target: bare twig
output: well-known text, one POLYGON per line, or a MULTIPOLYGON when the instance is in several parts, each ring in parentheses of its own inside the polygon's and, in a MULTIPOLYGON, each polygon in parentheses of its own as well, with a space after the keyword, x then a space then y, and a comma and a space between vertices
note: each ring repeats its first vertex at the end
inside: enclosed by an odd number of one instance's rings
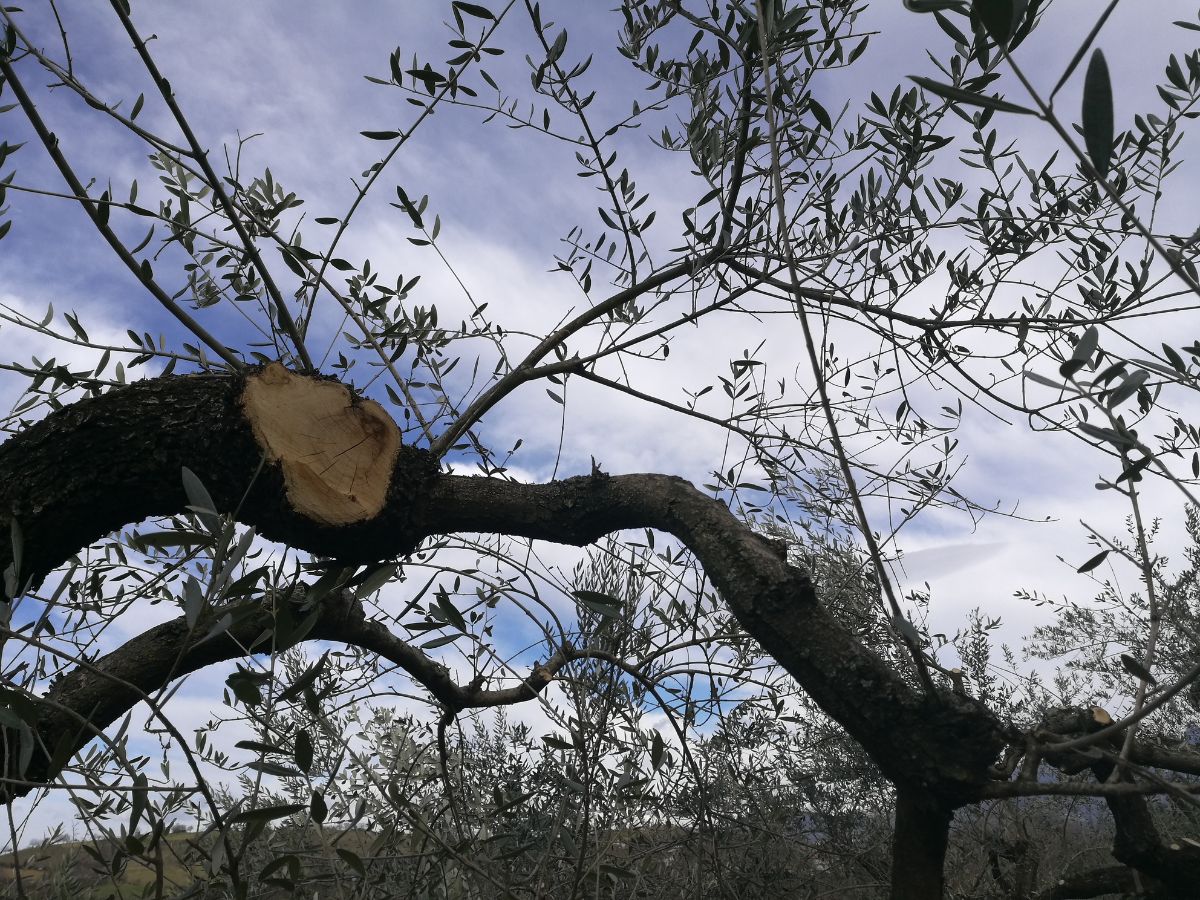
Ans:
MULTIPOLYGON (((891 614, 896 622, 909 623, 899 605, 895 591, 870 525, 838 428, 805 304, 806 291, 800 283, 790 237, 787 232, 787 220, 778 131, 772 100, 773 92, 769 47, 763 0, 756 0, 758 36, 763 55, 762 70, 766 97, 765 106, 771 149, 771 169, 778 223, 778 238, 788 260, 788 268, 797 314, 804 334, 806 350, 836 457, 854 507, 859 526, 887 600, 891 614)), ((936 696, 936 690, 924 660, 922 649, 904 628, 892 625, 900 639, 908 649, 923 687, 930 696, 936 696)))
POLYGON ((196 337, 236 371, 242 370, 244 365, 229 348, 212 335, 161 288, 147 267, 136 260, 108 223, 106 214, 96 202, 91 199, 61 149, 57 136, 49 131, 7 57, 0 56, 0 71, 10 85, 27 119, 71 190, 97 229, 128 269, 142 283, 155 299, 196 337))
POLYGON ((272 300, 282 329, 291 339, 305 372, 315 371, 303 340, 280 291, 230 199, 221 179, 217 176, 208 159, 207 153, 201 145, 176 100, 169 83, 160 73, 145 43, 132 23, 125 4, 117 0, 111 0, 112 7, 134 46, 142 62, 188 143, 193 158, 200 167, 210 187, 259 273, 272 300))

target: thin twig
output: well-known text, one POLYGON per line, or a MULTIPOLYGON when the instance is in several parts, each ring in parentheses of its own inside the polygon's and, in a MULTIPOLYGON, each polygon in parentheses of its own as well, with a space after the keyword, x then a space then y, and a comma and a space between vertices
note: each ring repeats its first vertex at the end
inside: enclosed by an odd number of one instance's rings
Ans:
POLYGON ((894 620, 893 628, 909 651, 922 685, 930 697, 937 694, 920 646, 897 623, 908 623, 899 606, 892 583, 870 525, 838 428, 804 301, 806 290, 800 284, 791 241, 786 229, 787 217, 781 168, 778 127, 774 112, 771 66, 763 0, 755 0, 757 12, 757 28, 762 55, 762 68, 765 92, 765 116, 767 121, 771 151, 770 167, 774 190, 780 242, 787 259, 792 292, 795 298, 796 313, 801 323, 806 349, 824 416, 830 431, 830 438, 867 547, 894 620))
POLYGON ((235 371, 244 370, 244 363, 235 356, 229 348, 212 335, 160 287, 147 268, 142 267, 100 213, 100 207, 90 197, 61 150, 57 136, 49 131, 7 57, 0 56, 0 71, 10 85, 27 119, 73 193, 97 229, 124 264, 146 288, 156 300, 199 340, 210 348, 235 371))
POLYGON ((123 3, 118 0, 111 0, 111 4, 146 69, 188 143, 193 158, 200 167, 209 185, 257 270, 274 304, 281 328, 290 337, 305 372, 315 371, 301 335, 272 276, 224 188, 222 180, 215 173, 189 122, 177 102, 169 83, 160 73, 144 41, 138 33, 129 16, 123 3))

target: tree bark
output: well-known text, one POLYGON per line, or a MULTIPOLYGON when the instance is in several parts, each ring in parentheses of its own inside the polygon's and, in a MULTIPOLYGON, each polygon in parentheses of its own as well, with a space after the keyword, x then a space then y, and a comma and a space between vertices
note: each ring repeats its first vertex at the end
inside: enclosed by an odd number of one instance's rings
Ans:
MULTIPOLYGON (((1160 835, 1146 798, 1139 795, 1105 796, 1115 827, 1112 854, 1117 860, 1149 878, 1156 888, 1153 896, 1173 900, 1187 900, 1200 894, 1200 849, 1188 844, 1165 842, 1160 835)), ((1093 765, 1092 770, 1098 781, 1107 782, 1116 766, 1106 760, 1093 765)))
MULTIPOLYGON (((1134 794, 1104 796, 1114 823, 1113 857, 1126 866, 1129 880, 1133 881, 1140 896, 1184 899, 1197 896, 1200 882, 1200 849, 1188 842, 1165 842, 1159 833, 1150 804, 1145 796, 1134 794)), ((1098 746, 1105 754, 1100 760, 1079 751, 1046 754, 1045 759, 1063 772, 1075 774, 1089 769, 1098 783, 1108 783, 1116 767, 1114 760, 1123 747, 1123 734, 1110 735, 1098 746)), ((1043 727, 1061 738, 1077 738, 1098 731, 1107 724, 1108 717, 1096 718, 1095 709, 1065 707, 1048 710, 1043 717, 1043 727)), ((1197 754, 1163 749, 1144 741, 1135 741, 1131 748, 1130 761, 1140 766, 1161 766, 1177 772, 1196 772, 1197 754)), ((1122 882, 1110 867, 1074 876, 1065 883, 1060 896, 1094 896, 1104 892, 1066 894, 1066 890, 1090 891, 1094 886, 1122 882)))
POLYGON ((953 811, 945 802, 920 787, 897 786, 895 826, 893 838, 890 900, 937 900, 943 896, 944 880, 944 863, 953 811))
MULTIPOLYGON (((974 798, 1004 742, 1001 726, 981 702, 947 691, 931 697, 920 692, 845 628, 822 604, 808 574, 788 564, 777 546, 748 529, 723 505, 677 477, 650 474, 610 476, 600 473, 540 485, 441 474, 432 455, 411 447, 399 447, 381 511, 360 521, 332 523, 298 510, 289 499, 290 482, 249 421, 243 399, 247 376, 215 375, 177 376, 135 383, 51 414, 0 446, 0 518, 16 519, 24 536, 18 582, 37 584, 53 569, 82 548, 130 522, 183 511, 188 502, 180 479, 183 466, 197 473, 218 506, 270 539, 347 564, 367 564, 408 555, 428 536, 450 533, 498 533, 583 546, 621 528, 652 528, 672 534, 692 550, 743 627, 802 685, 818 705, 859 741, 892 782, 908 785, 900 823, 912 823, 912 858, 935 862, 937 829, 948 827, 949 810, 974 798)), ((154 688, 159 677, 147 670, 125 674, 142 689, 154 688)), ((10 542, 0 540, 0 569, 12 562, 10 542)), ((82 670, 77 677, 93 681, 100 676, 82 670)), ((363 402, 347 390, 347 405, 363 402)), ((921 885, 933 885, 932 875, 922 875, 921 885)))

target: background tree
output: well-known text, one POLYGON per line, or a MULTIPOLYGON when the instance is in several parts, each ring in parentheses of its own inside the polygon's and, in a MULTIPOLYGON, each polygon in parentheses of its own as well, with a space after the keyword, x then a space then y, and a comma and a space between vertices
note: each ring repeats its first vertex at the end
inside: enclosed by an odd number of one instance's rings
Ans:
MULTIPOLYGON (((1049 2, 911 0, 929 38, 927 75, 858 91, 849 75, 872 39, 856 2, 626 2, 606 21, 620 57, 572 6, 448 4, 445 48, 395 51, 373 83, 391 102, 362 137, 379 149, 337 215, 313 215, 241 137, 216 151, 194 125, 137 8, 112 0, 112 21, 143 71, 143 91, 123 100, 73 52, 73 24, 55 7, 2 11, 5 113, 22 140, 0 144, 0 164, 48 158, 55 177, 5 175, 0 203, 71 201, 175 329, 159 337, 131 319, 127 343, 95 340, 78 314, 4 312, 11 327, 100 354, 89 366, 36 358, 5 369, 23 386, 0 450, 0 509, 12 538, 4 545, 3 788, 10 810, 27 795, 71 798, 99 842, 85 846, 118 894, 138 875, 151 895, 265 896, 326 883, 342 896, 793 896, 800 890, 918 898, 954 895, 1070 897, 1125 891, 1190 897, 1200 868, 1194 813, 1195 590, 1156 553, 1144 495, 1152 478, 1193 499, 1200 439, 1188 416, 1200 349, 1183 330, 1197 285, 1195 240, 1176 235, 1169 180, 1200 88, 1200 51, 1168 58, 1153 106, 1118 123, 1102 42, 1111 2, 1051 73, 1024 56, 1049 2), (956 488, 967 409, 1073 435, 1104 467, 1100 485, 1128 504, 1128 540, 1087 525, 1100 550, 1079 573, 1132 572, 1137 590, 1104 584, 1099 607, 1066 606, 1032 649, 1076 653, 1077 677, 1004 683, 996 672, 1017 662, 988 638, 996 620, 978 612, 954 638, 927 627, 928 595, 902 589, 894 571, 899 530, 922 515, 994 511, 956 488), (500 310, 460 273, 437 206, 402 166, 438 122, 480 114, 537 141, 539 203, 552 204, 562 181, 584 192, 548 275, 567 295, 553 310, 500 310), (608 474, 603 434, 585 459, 559 458, 572 405, 604 400, 721 432, 724 449, 698 487, 672 474, 608 474), (1101 797, 1113 827, 1110 858, 1061 860, 1031 837, 1055 809, 1019 797, 1101 797), (422 300, 419 276, 351 251, 353 235, 388 227, 460 288, 458 296, 422 300), (75 104, 133 148, 118 172, 89 174, 85 154, 50 124, 59 104, 75 104), (224 706, 190 737, 176 722, 178 680, 218 663, 226 667, 224 706), (502 420, 536 381, 556 414, 521 436, 502 420), (681 175, 686 201, 645 188, 647 144, 681 175), (537 702, 548 732, 471 714, 537 702), (591 548, 578 570, 546 557, 545 541, 591 548), (1059 114, 1055 96, 1082 82, 1081 114, 1059 114), (131 637, 121 633, 153 607, 179 610, 131 637), (695 356, 728 362, 689 382, 695 356), (1124 704, 1117 721, 1096 702, 1105 690, 1124 704), (172 842, 167 828, 186 818, 197 832, 172 842), (148 157, 142 188, 125 172, 148 157)), ((12 859, 16 892, 33 890, 18 854, 12 859)))

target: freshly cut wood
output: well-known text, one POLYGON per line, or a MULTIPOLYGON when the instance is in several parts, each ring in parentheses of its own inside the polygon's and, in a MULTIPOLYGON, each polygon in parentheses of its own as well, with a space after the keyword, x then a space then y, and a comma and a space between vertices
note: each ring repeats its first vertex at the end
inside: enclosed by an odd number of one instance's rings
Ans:
POLYGON ((401 442, 398 426, 379 403, 356 396, 340 382, 299 375, 274 362, 247 378, 241 400, 244 413, 268 459, 281 466, 289 502, 296 511, 324 524, 344 525, 371 519, 383 509, 401 442))

